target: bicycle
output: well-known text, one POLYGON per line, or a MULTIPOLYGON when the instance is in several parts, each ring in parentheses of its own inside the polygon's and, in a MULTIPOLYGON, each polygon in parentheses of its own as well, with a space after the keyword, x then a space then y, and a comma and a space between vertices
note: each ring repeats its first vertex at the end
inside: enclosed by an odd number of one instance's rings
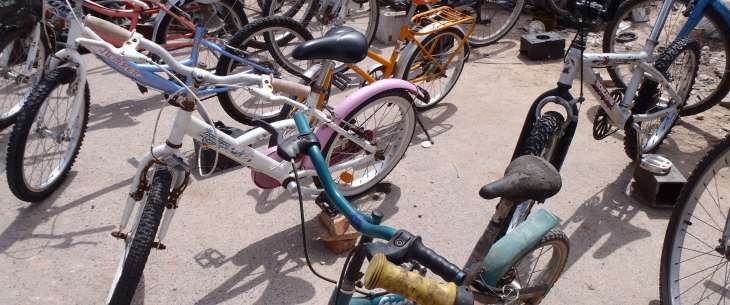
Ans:
MULTIPOLYGON (((55 53, 47 63, 47 75, 43 76, 33 88, 23 104, 9 138, 6 171, 9 188, 18 199, 30 202, 37 202, 50 196, 61 184, 70 170, 80 149, 88 122, 89 104, 89 90, 86 80, 86 66, 79 52, 79 46, 74 40, 85 35, 81 21, 73 17, 81 15, 82 3, 77 3, 74 8, 68 8, 65 0, 49 0, 47 4, 52 14, 65 21, 69 28, 65 48, 55 53)), ((256 73, 267 74, 279 74, 273 68, 263 66, 254 61, 249 60, 245 54, 233 54, 220 45, 203 38, 208 31, 199 24, 196 28, 196 37, 200 35, 193 58, 181 61, 184 65, 191 66, 196 62, 201 48, 209 49, 232 59, 241 65, 256 73)), ((129 68, 123 71, 126 76, 143 77, 143 83, 153 84, 150 88, 164 92, 177 92, 181 88, 170 83, 160 82, 160 77, 151 72, 159 69, 155 65, 143 67, 148 74, 139 74, 136 69, 129 68)), ((229 87, 204 87, 195 93, 201 96, 210 96, 233 89, 229 87)), ((140 84, 139 89, 144 92, 149 88, 140 84)), ((109 64, 109 59, 100 58, 109 64)))
POLYGON ((24 18, 15 17, 5 21, 4 25, 0 26, 0 85, 0 130, 4 129, 13 124, 18 113, 22 106, 22 101, 43 73, 46 58, 53 48, 54 34, 48 30, 48 26, 38 21, 42 9, 24 5, 19 7, 15 12, 24 18))
MULTIPOLYGON (((109 66, 137 82, 162 89, 170 88, 168 103, 178 108, 170 133, 164 144, 153 147, 141 160, 131 184, 130 191, 119 226, 111 235, 125 241, 125 247, 107 302, 113 304, 128 304, 133 296, 151 249, 165 249, 163 241, 182 194, 189 183, 190 168, 180 154, 181 142, 188 136, 235 161, 251 168, 256 184, 272 183, 291 191, 319 194, 319 188, 299 187, 293 180, 319 177, 310 159, 282 160, 275 156, 276 152, 296 148, 286 145, 278 146, 276 151, 265 153, 250 147, 270 134, 283 133, 295 125, 295 120, 290 119, 269 124, 258 120, 260 126, 234 138, 214 127, 198 97, 198 87, 245 86, 255 95, 268 100, 286 102, 322 124, 316 134, 312 134, 312 141, 327 143, 342 140, 345 151, 335 150, 341 146, 334 145, 325 155, 330 161, 333 156, 338 160, 326 172, 365 165, 366 175, 348 181, 348 187, 338 186, 344 194, 361 193, 384 178, 404 155, 415 129, 415 112, 412 107, 412 94, 420 95, 416 86, 401 80, 384 80, 357 92, 344 101, 329 114, 314 108, 321 94, 311 90, 321 84, 332 69, 332 63, 325 61, 321 67, 317 66, 312 70, 322 69, 323 73, 312 72, 317 76, 314 86, 310 87, 293 82, 245 72, 227 76, 219 76, 198 68, 192 68, 175 61, 172 55, 156 44, 113 24, 88 15, 85 20, 86 37, 76 38, 76 42, 83 45, 102 58, 109 66), (137 50, 147 50, 163 59, 168 65, 161 66, 137 50), (275 92, 307 98, 304 104, 275 92), (353 154, 363 152, 360 157, 348 160, 336 154, 353 154), (170 80, 157 76, 154 72, 165 72, 175 80, 170 80), (131 218, 138 200, 145 202, 131 218), (373 119, 379 112, 392 116, 373 119), (381 169, 371 176, 370 166, 381 169), (201 114, 202 120, 191 115, 196 110, 201 114), (176 74, 187 78, 183 82, 176 74), (102 40, 94 31, 107 39, 102 40)), ((360 60, 366 55, 367 47, 362 34, 351 40, 360 40, 361 50, 349 54, 351 62, 360 60)), ((202 39, 202 29, 196 35, 193 51, 202 39)), ((322 43, 318 48, 323 52, 329 52, 322 43)), ((191 57, 195 63, 195 52, 191 57)))
MULTIPOLYGON (((433 107, 445 98, 455 85, 460 75, 469 52, 467 40, 475 28, 474 19, 447 6, 438 7, 415 15, 415 6, 412 6, 407 15, 411 22, 400 29, 400 37, 390 56, 386 58, 373 49, 368 50, 367 57, 379 63, 366 72, 355 63, 342 63, 343 66, 353 71, 364 80, 362 86, 369 84, 381 79, 396 77, 407 80, 425 90, 429 96, 429 101, 416 100, 416 106, 419 110, 433 107)), ((248 41, 268 39, 271 43, 268 49, 275 61, 290 73, 300 75, 308 63, 296 62, 298 54, 279 49, 291 46, 290 42, 278 43, 276 38, 285 35, 260 34, 268 29, 260 26, 254 26, 241 31, 236 36, 235 41, 244 43, 248 41), (266 36, 262 38, 255 38, 259 35, 266 36)), ((343 91, 350 83, 349 77, 340 73, 334 73, 330 82, 343 91)), ((336 32, 350 27, 333 28, 330 32, 336 32)), ((287 19, 280 17, 280 24, 288 23, 287 19)), ((220 73, 225 75, 226 69, 219 69, 220 73)), ((332 41, 333 48, 338 45, 337 41, 332 41)), ((284 109, 281 113, 288 114, 288 110, 284 109)), ((231 116, 240 114, 228 112, 231 116)), ((238 48, 246 48, 243 44, 238 48)), ((306 31, 301 28, 299 32, 306 31)), ((301 43, 306 46, 308 42, 301 43)))
POLYGON ((728 259, 730 235, 728 221, 727 188, 720 190, 728 184, 730 157, 730 135, 709 151, 692 172, 678 197, 666 231, 661 257, 660 280, 660 296, 662 304, 670 305, 679 304, 691 304, 724 302, 726 295, 722 292, 728 289, 728 259))
MULTIPOLYGON (((411 10, 414 5, 419 7, 417 12, 421 12, 432 9, 433 1, 417 1, 413 4, 409 3, 404 4, 394 0, 383 2, 375 0, 331 0, 327 1, 307 0, 270 0, 264 10, 264 16, 281 15, 291 17, 307 26, 317 37, 323 35, 333 28, 346 24, 355 28, 366 35, 369 44, 374 39, 381 12, 380 5, 388 5, 394 8, 403 8, 407 11, 411 10)), ((476 28, 475 33, 469 39, 470 46, 480 47, 494 43, 506 35, 514 26, 519 18, 525 4, 524 0, 485 1, 479 0, 460 0, 458 1, 441 1, 440 5, 450 5, 462 13, 471 16, 475 21, 476 28)))
MULTIPOLYGON (((603 39, 603 52, 621 52, 635 50, 635 41, 643 39, 649 35, 649 30, 657 27, 660 35, 656 37, 660 47, 667 47, 673 40, 688 39, 699 41, 706 48, 701 52, 700 69, 701 78, 691 93, 689 98, 679 114, 683 116, 696 115, 719 103, 730 90, 730 11, 724 1, 712 0, 668 0, 672 3, 670 12, 662 14, 654 9, 663 1, 647 0, 630 0, 620 6, 614 18, 607 26, 603 39), (713 28, 716 38, 709 37, 713 28)), ((613 81, 619 86, 625 86, 631 71, 626 69, 621 69, 609 67, 608 71, 613 81)))
POLYGON ((346 259, 340 278, 336 281, 321 276, 313 267, 308 256, 302 196, 299 192, 300 217, 305 258, 309 268, 317 276, 336 285, 327 304, 344 305, 410 304, 408 300, 421 304, 444 305, 498 304, 519 302, 538 304, 555 284, 566 264, 569 252, 569 243, 565 234, 556 227, 560 220, 542 208, 531 215, 524 223, 500 238, 500 233, 508 224, 508 213, 514 204, 528 198, 543 200, 559 192, 561 185, 560 175, 554 167, 540 157, 524 156, 516 159, 508 166, 504 177, 481 188, 478 194, 485 199, 501 198, 489 224, 477 242, 464 268, 459 268, 425 245, 421 237, 404 230, 381 225, 383 214, 376 209, 370 216, 359 212, 338 192, 316 140, 310 131, 307 120, 301 112, 294 112, 294 118, 299 134, 285 139, 279 134, 271 134, 279 146, 292 149, 277 150, 279 157, 285 160, 293 160, 306 153, 320 176, 324 189, 323 197, 350 221, 353 227, 364 235, 346 259), (429 269, 448 283, 442 283, 424 276, 429 269), (359 283, 368 289, 385 289, 387 292, 361 291, 359 283), (367 258, 371 261, 364 274, 360 271, 367 258), (365 296, 353 297, 356 291, 365 296), (540 258, 547 259, 545 264, 540 264, 540 258), (375 242, 377 238, 388 242, 375 242))
MULTIPOLYGON (((583 95, 583 84, 587 82, 597 97, 600 107, 594 119, 593 138, 599 140, 607 137, 621 129, 625 131, 624 151, 631 160, 639 161, 643 154, 656 150, 666 137, 678 118, 678 113, 692 86, 697 72, 699 44, 683 40, 676 41, 664 51, 654 63, 650 64, 658 32, 654 31, 641 52, 621 53, 585 53, 587 35, 584 23, 603 14, 603 6, 597 2, 579 1, 574 4, 579 25, 578 32, 567 50, 557 87, 542 94, 533 102, 528 112, 512 158, 516 158, 522 155, 534 155, 543 157, 560 170, 565 159, 577 127, 580 109, 585 99, 583 95), (635 65, 634 74, 626 89, 619 88, 609 92, 604 85, 601 76, 594 72, 594 68, 618 65, 635 65), (575 99, 570 92, 576 78, 580 78, 580 95, 575 99), (554 107, 558 110, 542 111, 554 107), (567 114, 566 119, 561 112, 567 114)), ((520 202, 511 213, 511 228, 523 221, 537 201, 520 202)), ((661 11, 669 11, 671 3, 666 1, 661 11)))

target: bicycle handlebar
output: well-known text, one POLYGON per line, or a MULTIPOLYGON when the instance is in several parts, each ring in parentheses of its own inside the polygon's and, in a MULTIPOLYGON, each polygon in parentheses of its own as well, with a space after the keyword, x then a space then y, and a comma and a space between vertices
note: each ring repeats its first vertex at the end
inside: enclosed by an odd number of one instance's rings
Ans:
MULTIPOLYGON (((286 80, 274 79, 267 75, 259 75, 243 72, 226 76, 219 76, 204 70, 183 65, 178 62, 172 55, 159 45, 143 37, 139 34, 131 32, 115 24, 87 14, 84 19, 84 23, 91 31, 91 36, 99 39, 78 38, 77 42, 83 45, 89 45, 104 48, 116 55, 132 61, 152 62, 150 59, 136 50, 136 45, 160 57, 174 71, 186 76, 192 76, 195 80, 215 84, 243 84, 247 86, 262 84, 270 84, 272 88, 287 95, 302 96, 307 97, 311 90, 309 86, 286 80)), ((264 97, 269 97, 272 95, 260 94, 264 97)))
POLYGON ((443 283, 431 278, 425 277, 415 272, 410 272, 388 261, 383 253, 379 253, 374 256, 367 269, 365 275, 365 288, 370 289, 380 288, 392 292, 397 293, 419 304, 428 305, 474 305, 474 295, 462 287, 457 287, 453 282, 443 283))

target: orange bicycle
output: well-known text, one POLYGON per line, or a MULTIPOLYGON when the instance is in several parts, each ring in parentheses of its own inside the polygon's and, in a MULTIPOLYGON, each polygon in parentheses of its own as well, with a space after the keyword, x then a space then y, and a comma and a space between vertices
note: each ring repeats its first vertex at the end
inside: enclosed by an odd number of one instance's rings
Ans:
MULTIPOLYGON (((345 64, 364 80, 364 84, 372 83, 380 79, 395 77, 407 80, 425 90, 429 95, 429 99, 416 101, 415 106, 420 109, 430 108, 440 102, 453 88, 460 75, 469 52, 469 37, 474 31, 476 25, 474 17, 467 15, 447 6, 435 7, 421 13, 415 14, 417 7, 429 6, 440 1, 430 0, 414 0, 407 14, 409 22, 402 27, 399 34, 399 38, 390 56, 386 58, 373 49, 368 50, 368 58, 376 62, 377 66, 367 71, 354 64, 345 64)), ((270 53, 280 63, 289 63, 281 66, 294 67, 304 65, 291 58, 291 53, 280 49, 270 53)), ((276 43, 275 48, 291 48, 291 46, 276 43)), ((304 67, 299 71, 290 71, 294 73, 304 71, 304 67)), ((339 30, 335 28, 330 31, 339 30)))

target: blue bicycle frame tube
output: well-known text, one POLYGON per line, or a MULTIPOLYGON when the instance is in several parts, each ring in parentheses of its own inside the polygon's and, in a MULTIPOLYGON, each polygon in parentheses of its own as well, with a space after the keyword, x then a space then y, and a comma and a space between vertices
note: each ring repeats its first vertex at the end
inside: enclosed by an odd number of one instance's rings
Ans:
MULTIPOLYGON (((386 226, 373 224, 371 219, 353 208, 345 198, 337 191, 328 167, 321 153, 320 149, 317 146, 313 145, 308 148, 307 152, 313 164, 325 191, 330 198, 355 229, 365 235, 375 238, 389 240, 395 233, 396 229, 386 226)), ((294 119, 300 134, 305 134, 310 132, 309 124, 303 114, 299 112, 294 112, 294 119)))
POLYGON ((723 18, 726 24, 726 25, 730 25, 730 10, 724 5, 722 1, 718 0, 699 0, 695 5, 685 24, 682 29, 679 33, 677 38, 682 38, 687 37, 692 30, 698 25, 702 18, 705 10, 714 10, 720 14, 723 18))

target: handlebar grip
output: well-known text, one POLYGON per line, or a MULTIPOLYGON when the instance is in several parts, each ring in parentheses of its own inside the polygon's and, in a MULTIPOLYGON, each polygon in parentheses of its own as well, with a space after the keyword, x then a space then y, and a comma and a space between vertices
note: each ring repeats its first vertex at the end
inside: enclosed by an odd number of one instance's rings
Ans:
POLYGON ((125 41, 127 41, 132 35, 132 33, 125 29, 117 25, 105 20, 89 15, 84 18, 84 24, 96 33, 103 39, 116 47, 121 47, 125 41))
POLYGON ((275 90, 286 94, 295 96, 300 97, 307 97, 310 93, 311 90, 309 86, 300 84, 295 82, 284 80, 282 79, 272 78, 272 86, 275 90))
POLYGON ((445 258, 423 244, 419 238, 415 244, 411 254, 414 259, 447 281, 457 281, 458 276, 462 272, 460 268, 450 262, 445 258))
MULTIPOLYGON (((365 275, 365 288, 370 289, 380 288, 392 292, 397 293, 421 305, 455 305, 457 300, 457 290, 457 286, 453 283, 443 283, 436 280, 422 276, 415 272, 410 272, 388 261, 383 253, 379 253, 374 256, 367 269, 365 275)), ((459 302, 459 305, 468 304, 464 302, 459 302)))

